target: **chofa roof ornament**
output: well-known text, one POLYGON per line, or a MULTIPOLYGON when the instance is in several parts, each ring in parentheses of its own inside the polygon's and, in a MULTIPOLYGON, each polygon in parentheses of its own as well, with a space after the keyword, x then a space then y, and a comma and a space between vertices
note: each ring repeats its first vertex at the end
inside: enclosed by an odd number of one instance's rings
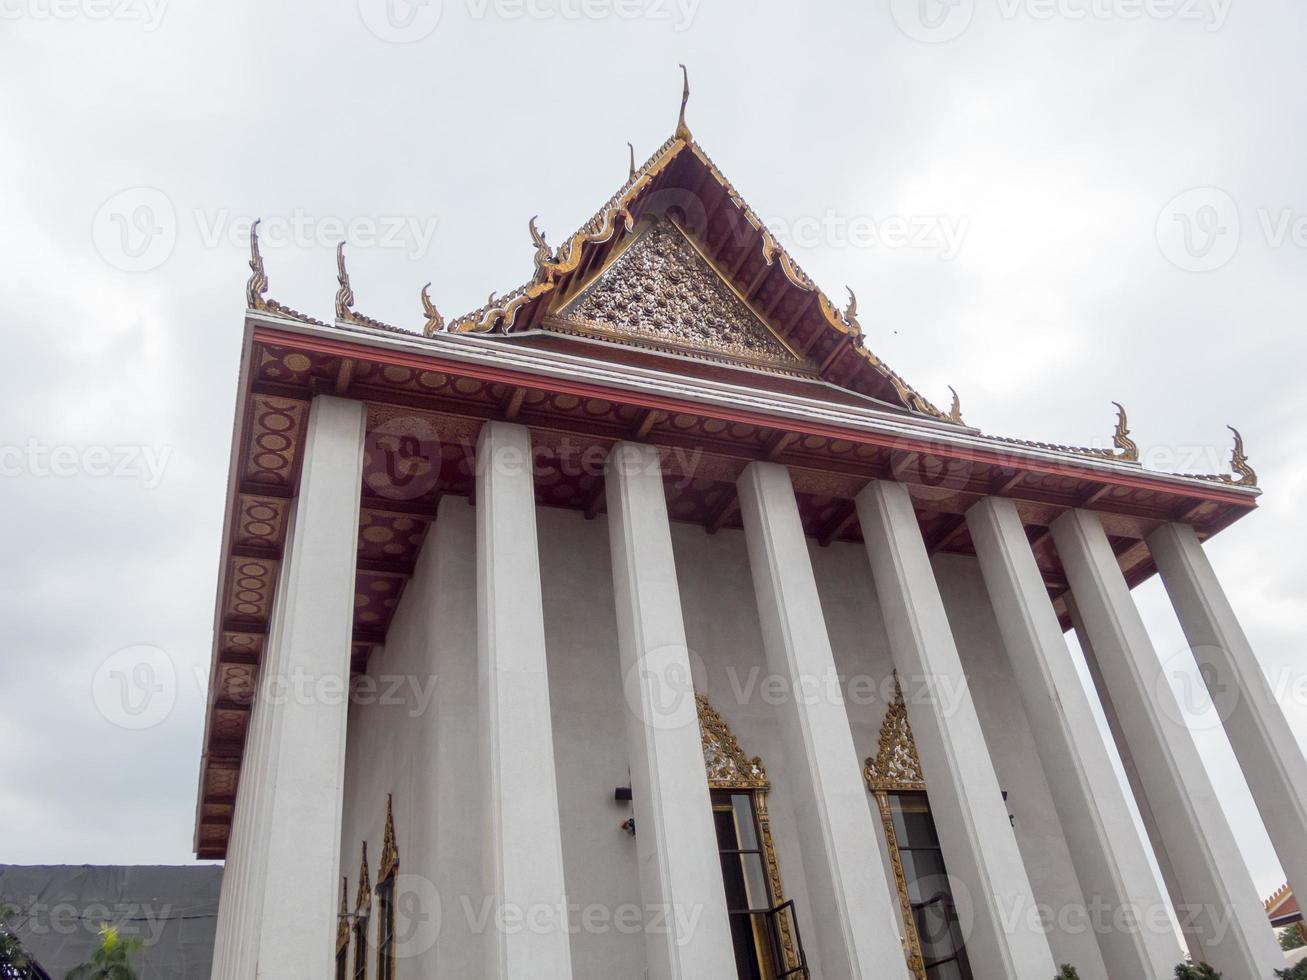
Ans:
POLYGON ((1126 411, 1119 402, 1112 402, 1119 412, 1116 426, 1113 436, 1113 444, 1117 451, 1118 458, 1128 461, 1138 461, 1139 457, 1138 445, 1130 438, 1126 411))
POLYGON ((691 142, 693 138, 686 122, 686 109, 690 93, 688 81, 688 70, 684 64, 679 65, 683 73, 683 91, 677 125, 674 136, 686 142, 691 142))
POLYGON ((1258 478, 1256 472, 1250 465, 1244 449, 1242 434, 1232 426, 1226 426, 1234 434, 1234 444, 1231 456, 1231 468, 1236 476, 1228 476, 1222 477, 1223 481, 1240 486, 1256 487, 1258 478))

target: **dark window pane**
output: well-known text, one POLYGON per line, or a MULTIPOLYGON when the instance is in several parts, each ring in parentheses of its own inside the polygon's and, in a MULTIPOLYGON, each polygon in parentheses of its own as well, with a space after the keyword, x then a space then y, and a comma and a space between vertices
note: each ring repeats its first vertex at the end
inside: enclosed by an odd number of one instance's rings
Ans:
POLYGON ((737 835, 739 841, 738 848, 746 850, 757 850, 759 846, 756 830, 755 817, 751 794, 737 793, 731 797, 737 835))

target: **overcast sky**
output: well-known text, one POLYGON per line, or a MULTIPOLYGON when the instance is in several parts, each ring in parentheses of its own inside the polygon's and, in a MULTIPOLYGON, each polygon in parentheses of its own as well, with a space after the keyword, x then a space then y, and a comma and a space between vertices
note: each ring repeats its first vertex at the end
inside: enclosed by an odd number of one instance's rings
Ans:
MULTIPOLYGON (((1300 0, 866 0, 844 3, 701 0, 449 0, 314 2, 205 4, 147 0, 0 0, 0 277, 5 383, 0 389, 3 680, 0 862, 182 863, 189 861, 222 512, 241 334, 248 220, 263 216, 273 297, 328 319, 335 287, 332 244, 345 226, 359 309, 417 329, 424 281, 445 314, 464 312, 530 275, 532 213, 557 244, 625 180, 627 139, 642 160, 672 132, 680 93, 679 61, 691 67, 690 123, 696 138, 829 294, 854 286, 869 346, 940 405, 957 386, 968 422, 996 434, 1090 445, 1110 438, 1114 398, 1129 407, 1136 441, 1158 467, 1220 470, 1228 454, 1227 422, 1240 426, 1266 492, 1260 507, 1208 547, 1268 673, 1286 693, 1300 674, 1307 589, 1307 398, 1302 313, 1307 306, 1307 192, 1304 188, 1307 8, 1300 0), (152 645, 176 672, 176 703, 153 727, 130 731, 103 709, 106 659, 134 645, 152 645)), ((1284 880, 1222 733, 1199 719, 1198 739, 1263 895, 1284 880)), ((1184 665, 1184 644, 1158 581, 1136 590, 1162 658, 1184 665)), ((1307 739, 1307 705, 1285 695, 1298 738, 1307 739)))

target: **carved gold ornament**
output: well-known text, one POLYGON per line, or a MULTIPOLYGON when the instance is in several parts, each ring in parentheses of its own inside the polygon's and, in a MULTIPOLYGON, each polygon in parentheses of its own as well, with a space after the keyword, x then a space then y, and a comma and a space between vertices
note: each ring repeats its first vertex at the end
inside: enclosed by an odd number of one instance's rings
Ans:
POLYGON ((247 283, 246 294, 247 309, 253 310, 266 309, 267 303, 265 297, 269 284, 259 246, 257 232, 261 219, 257 219, 251 224, 250 235, 250 263, 251 275, 247 283))
POLYGON ((1118 402, 1113 402, 1118 411, 1118 418, 1113 437, 1113 443, 1118 453, 1118 458, 1129 461, 1136 461, 1140 458, 1137 444, 1130 438, 1126 412, 1123 406, 1118 402))
POLYGON ((752 365, 802 371, 806 363, 783 342, 718 275, 679 229, 667 219, 657 219, 610 265, 549 322, 573 332, 616 339, 635 338, 647 345, 683 351, 709 353, 752 365))
MULTIPOLYGON (((555 273, 550 266, 552 252, 547 243, 544 234, 535 226, 538 215, 532 217, 529 221, 529 229, 535 250, 534 257, 534 264, 538 275, 543 275, 546 281, 550 281, 555 273)), ((491 297, 492 303, 494 294, 492 292, 491 297)))
POLYGON ((627 142, 629 153, 629 180, 634 180, 636 173, 635 157, 633 144, 631 142, 627 142))
POLYGON ((344 254, 345 240, 338 243, 337 250, 338 290, 335 297, 335 314, 337 319, 348 320, 350 316, 355 299, 346 267, 344 254))
POLYGON ((900 684, 895 676, 895 700, 887 709, 881 728, 877 756, 866 760, 863 774, 871 791, 925 791, 925 782, 900 684))
POLYGON ((378 872, 378 883, 383 882, 397 870, 399 863, 399 856, 395 840, 393 816, 393 800, 392 795, 388 793, 387 798, 386 816, 383 843, 378 872))
POLYGON ((367 844, 365 839, 362 844, 362 849, 359 873, 359 883, 356 898, 355 909, 356 913, 371 906, 371 888, 367 854, 367 844))
POLYGON ((1258 478, 1256 473, 1249 463, 1244 447, 1243 439, 1240 432, 1232 426, 1227 426, 1234 435, 1234 444, 1231 457, 1231 467, 1237 477, 1226 476, 1221 478, 1226 482, 1240 486, 1256 487, 1258 478))
POLYGON ((429 295, 430 281, 422 288, 421 295, 423 310, 426 321, 424 327, 424 334, 429 337, 444 330, 445 320, 436 308, 429 295))
POLYGON ((949 413, 949 419, 960 424, 965 424, 962 415, 960 402, 960 398, 956 390, 950 384, 949 389, 952 394, 952 401, 949 413))
POLYGON ((705 695, 696 693, 696 699, 706 771, 710 787, 714 789, 769 789, 769 783, 760 757, 748 758, 727 724, 712 706, 705 695))

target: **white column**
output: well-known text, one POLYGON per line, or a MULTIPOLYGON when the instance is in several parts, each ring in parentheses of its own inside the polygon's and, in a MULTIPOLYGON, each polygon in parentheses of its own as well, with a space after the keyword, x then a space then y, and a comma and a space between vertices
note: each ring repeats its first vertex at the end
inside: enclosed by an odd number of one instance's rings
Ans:
POLYGON ((274 638, 275 676, 260 672, 261 696, 274 692, 264 768, 276 778, 262 783, 256 809, 256 854, 262 854, 253 906, 258 920, 256 977, 273 979, 332 976, 340 881, 340 846, 348 701, 343 695, 349 679, 359 508, 366 415, 364 403, 320 395, 312 402, 294 523, 285 559, 290 563, 282 583, 277 634, 274 638))
POLYGON ((1284 961, 1230 827, 1171 690, 1097 515, 1072 509, 1052 523, 1052 532, 1080 615, 1114 705, 1169 858, 1180 898, 1178 915, 1193 924, 1186 934, 1202 948, 1195 953, 1229 977, 1269 980, 1284 961))
POLYGON ((1226 732, 1284 870, 1296 894, 1307 895, 1307 762, 1192 526, 1171 523, 1156 530, 1146 540, 1215 706, 1222 716, 1226 732))
POLYGON ((606 493, 621 662, 628 713, 627 733, 641 898, 647 910, 661 910, 670 929, 646 930, 648 980, 689 980, 735 976, 734 955, 706 774, 658 451, 652 447, 619 442, 606 462, 606 493))
POLYGON ((906 486, 874 480, 857 496, 856 505, 895 664, 913 689, 926 684, 933 695, 927 703, 909 702, 912 724, 948 872, 974 906, 974 924, 966 940, 967 954, 978 976, 1036 980, 1057 973, 1046 935, 1031 925, 1035 902, 970 693, 959 655, 906 486))
POLYGON ((1148 864, 1144 844, 1138 835, 1104 743, 1098 735, 1089 700, 1077 674, 1014 502, 989 496, 969 509, 966 519, 1008 657, 1088 909, 1108 908, 1096 921, 1096 936, 1109 977, 1168 980, 1183 954, 1170 928, 1156 929, 1147 915, 1124 928, 1118 916, 1166 908, 1148 864))
POLYGON ((486 979, 515 980, 522 977, 557 980, 572 976, 545 644, 530 437, 525 426, 489 421, 482 427, 477 446, 477 597, 481 764, 483 773, 485 886, 494 904, 486 935, 486 979), (504 915, 507 928, 497 924, 504 915))
POLYGON ((886 877, 831 648, 806 541, 788 471, 779 464, 756 462, 746 467, 739 481, 740 503, 769 672, 789 681, 791 695, 778 709, 793 790, 799 840, 825 976, 830 980, 909 977, 900 938, 895 888, 886 877))

